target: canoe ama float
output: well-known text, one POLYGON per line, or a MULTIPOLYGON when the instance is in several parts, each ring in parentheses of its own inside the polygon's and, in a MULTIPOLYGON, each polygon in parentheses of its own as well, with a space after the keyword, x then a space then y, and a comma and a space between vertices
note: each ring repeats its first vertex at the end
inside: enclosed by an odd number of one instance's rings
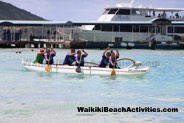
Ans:
MULTIPOLYGON (((78 66, 74 66, 60 65, 56 64, 54 65, 50 65, 50 72, 62 73, 69 74, 78 74, 95 75, 111 75, 112 69, 113 68, 103 68, 92 66, 87 66, 81 67, 81 73, 77 73, 76 71, 76 67, 78 66)), ((115 69, 116 75, 118 76, 135 75, 144 75, 150 72, 150 68, 149 66, 143 67, 140 68, 140 67, 142 63, 138 61, 136 61, 136 62, 128 67, 121 69, 115 69)), ((46 72, 45 70, 45 66, 46 68, 47 64, 40 64, 22 60, 22 64, 24 68, 35 71, 46 72)))

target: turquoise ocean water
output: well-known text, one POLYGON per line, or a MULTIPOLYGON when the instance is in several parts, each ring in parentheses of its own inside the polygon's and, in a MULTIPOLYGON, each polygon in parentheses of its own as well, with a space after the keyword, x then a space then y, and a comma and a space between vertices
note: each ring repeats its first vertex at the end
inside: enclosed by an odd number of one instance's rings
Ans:
MULTIPOLYGON (((135 59, 144 62, 148 65, 151 65, 151 72, 147 75, 143 77, 120 77, 112 78, 108 76, 94 76, 70 75, 55 73, 50 73, 31 71, 25 70, 20 63, 22 58, 33 60, 38 50, 37 48, 33 53, 30 49, 0 49, 0 107, 0 123, 87 123, 145 123, 184 123, 184 50, 179 51, 143 50, 120 50, 121 58, 126 57, 135 59), (80 106, 89 107, 97 107, 106 106, 114 108, 125 107, 142 107, 165 108, 178 108, 179 112, 171 113, 172 112, 166 113, 162 112, 158 113, 155 112, 149 113, 136 112, 132 113, 99 113, 79 113, 76 108, 80 106), (16 50, 21 50, 22 54, 16 54, 16 50), (159 66, 153 65, 156 61, 159 66)), ((102 50, 87 50, 89 57, 85 60, 98 62, 101 58, 102 50)), ((65 50, 57 49, 57 56, 54 58, 61 61, 69 50, 65 50)))

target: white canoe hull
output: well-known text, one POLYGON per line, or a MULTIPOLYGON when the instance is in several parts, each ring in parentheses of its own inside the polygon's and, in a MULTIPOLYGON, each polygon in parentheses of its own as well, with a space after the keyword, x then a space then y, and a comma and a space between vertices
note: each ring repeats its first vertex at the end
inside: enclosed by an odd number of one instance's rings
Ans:
MULTIPOLYGON (((59 65, 50 65, 51 70, 50 72, 64 73, 69 74, 79 74, 96 75, 111 75, 112 69, 110 68, 104 68, 85 66, 86 67, 81 67, 81 73, 77 73, 76 70, 76 66, 59 65)), ((150 67, 139 68, 133 67, 127 67, 129 68, 119 69, 115 69, 116 74, 117 76, 130 75, 143 75, 147 74, 150 70, 150 67)), ((22 61, 22 63, 24 67, 24 68, 35 71, 46 72, 45 69, 45 67, 48 65, 42 64, 35 64, 31 62, 28 62, 22 61)))

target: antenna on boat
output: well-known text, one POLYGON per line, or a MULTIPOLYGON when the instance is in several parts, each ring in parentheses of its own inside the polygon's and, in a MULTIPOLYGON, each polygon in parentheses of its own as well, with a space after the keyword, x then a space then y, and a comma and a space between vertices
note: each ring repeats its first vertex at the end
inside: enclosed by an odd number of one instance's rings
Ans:
POLYGON ((132 7, 134 2, 134 0, 129 0, 131 1, 127 3, 123 2, 120 2, 120 0, 118 0, 116 6, 119 7, 132 7))
POLYGON ((134 0, 132 0, 129 2, 129 6, 131 6, 131 8, 134 2, 134 0))

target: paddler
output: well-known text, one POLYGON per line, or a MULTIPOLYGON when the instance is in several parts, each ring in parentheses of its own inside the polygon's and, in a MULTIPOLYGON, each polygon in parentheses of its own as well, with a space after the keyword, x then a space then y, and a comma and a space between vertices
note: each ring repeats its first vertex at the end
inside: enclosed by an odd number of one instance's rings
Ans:
POLYGON ((106 51, 110 50, 109 49, 109 46, 103 53, 101 63, 100 61, 99 67, 105 68, 108 64, 109 63, 109 59, 111 55, 111 53, 106 51), (107 53, 106 54, 106 52, 107 52, 107 53))
POLYGON ((76 52, 75 54, 75 49, 71 49, 71 52, 66 55, 64 60, 63 65, 67 65, 71 66, 73 62, 74 64, 75 61, 75 56, 76 52))
POLYGON ((40 50, 37 54, 36 59, 35 57, 34 63, 36 63, 43 64, 44 56, 45 51, 44 53, 45 49, 44 48, 40 48, 40 50))
POLYGON ((84 58, 88 56, 88 53, 84 51, 84 50, 83 48, 81 53, 81 50, 79 50, 77 51, 77 55, 75 56, 76 66, 81 65, 79 66, 84 66, 84 58))
POLYGON ((46 53, 44 55, 46 63, 47 64, 52 64, 50 65, 54 64, 54 59, 53 59, 56 55, 56 53, 54 49, 52 48, 49 49, 48 47, 46 50, 46 53))
POLYGON ((119 68, 117 65, 117 60, 119 57, 119 53, 117 49, 116 51, 116 55, 112 50, 111 52, 111 56, 109 60, 109 68, 119 68))

